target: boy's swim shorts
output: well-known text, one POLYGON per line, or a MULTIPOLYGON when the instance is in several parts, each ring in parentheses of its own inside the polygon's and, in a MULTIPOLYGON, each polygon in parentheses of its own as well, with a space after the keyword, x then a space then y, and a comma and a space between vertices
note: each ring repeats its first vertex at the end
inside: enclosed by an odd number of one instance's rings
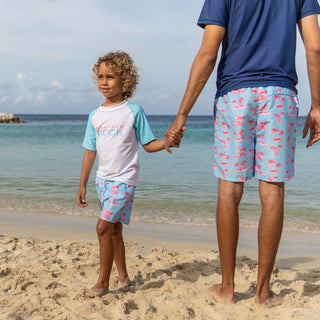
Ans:
POLYGON ((96 187, 101 208, 100 219, 110 222, 115 223, 120 222, 125 224, 129 224, 133 202, 135 187, 119 181, 112 181, 106 180, 96 177, 96 187))

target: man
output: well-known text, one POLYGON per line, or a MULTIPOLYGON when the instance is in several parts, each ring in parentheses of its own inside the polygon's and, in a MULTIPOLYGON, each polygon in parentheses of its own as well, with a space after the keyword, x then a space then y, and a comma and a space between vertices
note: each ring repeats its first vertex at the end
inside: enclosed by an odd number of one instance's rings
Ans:
POLYGON ((206 0, 197 25, 204 28, 203 40, 192 66, 187 87, 175 120, 165 135, 168 136, 171 129, 180 130, 186 125, 187 117, 213 70, 216 62, 219 48, 222 42, 222 50, 217 77, 217 89, 214 112, 215 126, 215 142, 214 173, 219 179, 219 186, 217 210, 217 228, 222 276, 222 283, 209 288, 215 299, 225 302, 234 302, 234 281, 236 254, 239 230, 238 209, 243 192, 244 182, 254 176, 259 180, 259 193, 262 209, 259 225, 258 236, 259 249, 257 282, 255 300, 259 304, 280 304, 280 299, 268 288, 282 232, 284 199, 284 183, 292 178, 294 174, 295 136, 298 111, 296 84, 297 78, 295 67, 296 29, 297 23, 305 46, 311 95, 311 108, 306 120, 303 132, 303 138, 310 132, 307 148, 320 139, 320 34, 318 18, 320 8, 317 0, 206 0))

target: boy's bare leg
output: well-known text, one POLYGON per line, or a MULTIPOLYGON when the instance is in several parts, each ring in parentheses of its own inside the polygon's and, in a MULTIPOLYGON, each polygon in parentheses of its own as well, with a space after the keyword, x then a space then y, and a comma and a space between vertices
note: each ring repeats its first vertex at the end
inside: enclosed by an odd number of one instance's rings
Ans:
POLYGON ((272 294, 269 287, 270 280, 280 240, 282 232, 284 209, 284 183, 272 183, 259 180, 259 191, 262 207, 262 211, 260 220, 258 233, 259 251, 258 272, 258 276, 255 301, 258 303, 264 303, 272 294))
POLYGON ((114 224, 103 220, 99 218, 96 228, 97 233, 99 242, 100 260, 100 270, 98 279, 96 284, 92 288, 83 290, 82 293, 83 297, 93 298, 97 296, 101 296, 108 293, 110 275, 111 273, 114 256, 114 250, 112 237, 114 226, 114 224))
POLYGON ((122 284, 128 277, 127 268, 126 269, 125 251, 125 247, 123 239, 122 230, 123 232, 123 227, 122 223, 118 222, 114 225, 113 235, 114 253, 114 259, 119 275, 119 280, 122 284))
POLYGON ((114 224, 103 220, 99 218, 96 228, 97 233, 99 242, 100 260, 100 270, 98 280, 93 288, 109 288, 109 281, 113 263, 114 257, 114 247, 112 237, 113 236, 114 224))
POLYGON ((233 182, 220 179, 219 184, 218 200, 216 220, 217 220, 217 229, 222 279, 222 283, 217 285, 212 286, 209 290, 215 297, 224 302, 233 302, 234 292, 234 281, 237 245, 239 232, 239 225, 238 208, 242 196, 244 183, 233 182))

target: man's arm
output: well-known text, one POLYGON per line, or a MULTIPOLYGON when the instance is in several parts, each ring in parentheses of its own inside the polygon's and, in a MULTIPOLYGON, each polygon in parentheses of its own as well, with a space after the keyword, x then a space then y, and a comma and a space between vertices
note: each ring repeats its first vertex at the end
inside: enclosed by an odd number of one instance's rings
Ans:
POLYGON ((181 103, 175 120, 166 133, 164 143, 166 150, 171 153, 169 145, 169 134, 170 130, 176 130, 181 131, 185 125, 187 120, 187 117, 197 99, 214 69, 216 62, 219 48, 225 33, 225 28, 217 25, 206 25, 201 46, 194 60, 192 65, 186 90, 181 103))
POLYGON ((299 23, 299 28, 301 36, 305 46, 307 62, 308 73, 311 95, 311 108, 306 120, 303 132, 303 138, 305 138, 309 130, 311 130, 307 144, 308 148, 320 139, 320 31, 318 19, 318 15, 315 14, 302 18, 299 23))

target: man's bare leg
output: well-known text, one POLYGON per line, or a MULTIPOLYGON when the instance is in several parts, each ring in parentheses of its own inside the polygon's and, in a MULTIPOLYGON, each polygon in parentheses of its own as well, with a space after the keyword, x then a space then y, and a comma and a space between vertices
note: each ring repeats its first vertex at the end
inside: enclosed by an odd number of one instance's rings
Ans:
POLYGON ((232 182, 220 179, 219 184, 218 201, 216 218, 217 222, 217 229, 222 279, 221 284, 212 286, 209 290, 214 296, 223 302, 233 302, 234 294, 234 279, 235 271, 236 255, 239 231, 239 223, 238 210, 243 191, 244 183, 236 182, 232 182))
POLYGON ((272 294, 269 287, 272 272, 282 232, 284 209, 284 183, 274 183, 262 181, 260 179, 259 186, 259 191, 262 208, 261 218, 260 218, 258 234, 259 250, 258 273, 255 301, 260 304, 265 302, 272 294))

